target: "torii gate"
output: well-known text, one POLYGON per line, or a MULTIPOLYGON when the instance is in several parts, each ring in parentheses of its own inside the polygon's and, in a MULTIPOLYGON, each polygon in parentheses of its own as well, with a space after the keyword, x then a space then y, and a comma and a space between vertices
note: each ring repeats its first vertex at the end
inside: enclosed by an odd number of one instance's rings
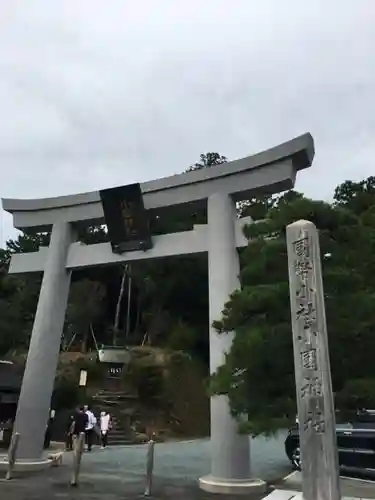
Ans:
MULTIPOLYGON (((13 215, 14 228, 51 231, 50 245, 34 253, 12 255, 10 273, 44 272, 16 417, 15 430, 20 433, 18 460, 30 463, 42 461, 44 435, 48 418, 70 285, 71 271, 85 267, 186 254, 208 253, 209 278, 210 372, 214 373, 223 362, 225 354, 231 346, 233 333, 219 335, 212 326, 213 321, 219 319, 230 294, 239 286, 239 262, 237 248, 248 245, 241 229, 250 219, 236 219, 235 203, 262 194, 272 194, 293 188, 297 171, 310 167, 314 156, 314 143, 309 133, 258 154, 210 168, 184 173, 140 184, 145 211, 175 210, 177 205, 192 205, 207 207, 207 224, 196 226, 190 231, 152 237, 152 247, 145 250, 135 250, 122 253, 114 253, 109 243, 85 245, 75 241, 75 225, 85 223, 104 223, 104 213, 99 191, 45 199, 2 199, 3 208, 13 215)), ((221 395, 211 397, 211 439, 212 453, 211 474, 200 479, 201 488, 211 492, 243 493, 266 487, 262 481, 251 478, 249 441, 248 437, 237 434, 238 424, 230 415, 227 396, 221 395)))

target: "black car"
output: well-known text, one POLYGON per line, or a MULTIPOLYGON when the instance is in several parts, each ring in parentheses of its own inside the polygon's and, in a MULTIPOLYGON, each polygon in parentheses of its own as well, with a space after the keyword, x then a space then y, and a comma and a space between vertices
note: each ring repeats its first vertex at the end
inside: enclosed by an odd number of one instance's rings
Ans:
MULTIPOLYGON (((338 451, 340 468, 344 470, 361 473, 375 474, 375 410, 361 410, 357 412, 355 420, 350 423, 336 425, 336 430, 338 451)), ((299 443, 299 430, 298 423, 295 427, 289 430, 288 435, 285 441, 285 451, 295 470, 300 470, 301 462, 299 443)))

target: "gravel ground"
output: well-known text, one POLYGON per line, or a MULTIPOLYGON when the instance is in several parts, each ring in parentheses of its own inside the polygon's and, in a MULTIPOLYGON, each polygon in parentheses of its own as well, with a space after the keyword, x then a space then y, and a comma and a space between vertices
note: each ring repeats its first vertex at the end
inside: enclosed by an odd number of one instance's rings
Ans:
MULTIPOLYGON (((147 446, 142 445, 137 446, 117 447, 103 451, 96 448, 92 453, 83 455, 79 487, 75 489, 69 486, 72 463, 71 453, 64 456, 64 466, 35 475, 15 477, 11 482, 0 481, 0 497, 9 500, 53 500, 61 498, 76 499, 92 499, 125 500, 143 497, 145 463, 147 446)), ((210 472, 210 449, 208 440, 191 441, 157 444, 155 450, 155 461, 152 497, 158 499, 207 500, 215 496, 203 492, 198 488, 197 478, 210 472)), ((284 436, 267 441, 261 438, 252 440, 252 475, 272 482, 288 473, 290 468, 284 454, 283 444, 284 436)), ((231 500, 230 496, 220 495, 220 499, 231 500)), ((259 500, 261 496, 252 497, 259 500)))

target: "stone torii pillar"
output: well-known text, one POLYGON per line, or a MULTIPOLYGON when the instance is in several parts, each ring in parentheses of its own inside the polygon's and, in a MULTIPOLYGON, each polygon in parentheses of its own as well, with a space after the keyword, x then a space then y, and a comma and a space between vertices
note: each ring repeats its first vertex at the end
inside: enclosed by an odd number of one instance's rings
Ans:
POLYGON ((71 272, 65 268, 68 250, 73 238, 71 224, 63 222, 53 224, 51 236, 33 328, 18 406, 14 431, 20 433, 20 439, 17 454, 17 460, 21 461, 34 462, 41 460, 44 444, 44 438, 48 421, 51 398, 53 390, 56 372, 70 284, 71 272))
MULTIPOLYGON (((238 253, 236 245, 235 226, 237 217, 235 205, 231 197, 222 193, 216 193, 208 198, 207 207, 208 237, 209 295, 209 319, 210 373, 212 374, 225 362, 225 355, 230 349, 234 334, 233 332, 219 334, 213 327, 212 323, 221 318, 224 306, 232 292, 240 287, 239 274, 240 270, 238 253)), ((230 411, 228 397, 223 395, 217 395, 211 398, 211 447, 212 453, 211 474, 200 479, 200 487, 206 491, 213 493, 235 494, 258 493, 266 491, 266 483, 259 479, 251 479, 250 460, 250 442, 249 437, 238 433, 238 422, 231 416, 230 411)))

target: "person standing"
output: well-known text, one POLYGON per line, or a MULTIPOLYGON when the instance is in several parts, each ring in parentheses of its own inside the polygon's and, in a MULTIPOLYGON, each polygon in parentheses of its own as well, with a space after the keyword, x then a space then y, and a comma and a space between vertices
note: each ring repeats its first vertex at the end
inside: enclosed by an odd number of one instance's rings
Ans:
POLYGON ((94 429, 97 423, 97 420, 93 412, 90 410, 88 405, 84 406, 84 411, 87 417, 87 421, 85 431, 86 435, 86 439, 87 451, 90 452, 92 451, 93 442, 94 438, 94 433, 95 435, 94 429))
POLYGON ((83 408, 78 407, 74 416, 73 422, 71 426, 70 432, 72 436, 73 446, 74 450, 75 449, 79 440, 80 435, 83 434, 84 436, 88 418, 85 413, 83 408))
POLYGON ((53 428, 55 420, 55 414, 56 414, 55 410, 50 410, 50 414, 46 428, 44 444, 44 449, 48 449, 50 446, 53 428))
POLYGON ((75 419, 75 415, 70 415, 68 421, 67 420, 66 435, 66 442, 65 440, 66 447, 66 451, 72 451, 73 449, 73 427, 75 419))
POLYGON ((105 411, 103 411, 102 413, 101 411, 100 421, 100 425, 102 449, 106 448, 108 444, 108 433, 111 427, 111 419, 110 414, 105 411))
POLYGON ((72 435, 76 437, 77 438, 81 433, 85 433, 87 424, 88 422, 88 418, 83 408, 78 407, 74 416, 70 431, 72 435))

